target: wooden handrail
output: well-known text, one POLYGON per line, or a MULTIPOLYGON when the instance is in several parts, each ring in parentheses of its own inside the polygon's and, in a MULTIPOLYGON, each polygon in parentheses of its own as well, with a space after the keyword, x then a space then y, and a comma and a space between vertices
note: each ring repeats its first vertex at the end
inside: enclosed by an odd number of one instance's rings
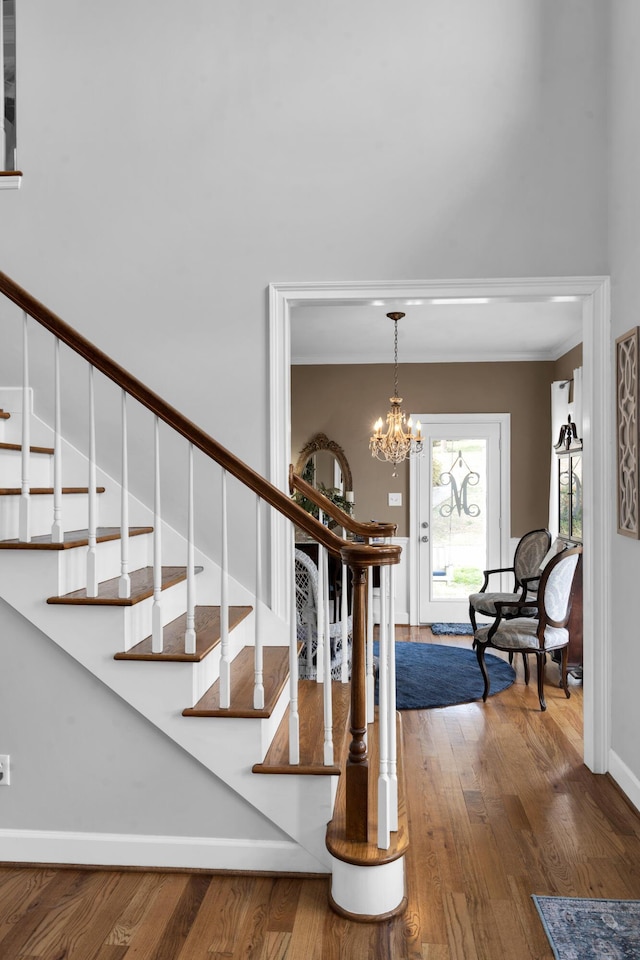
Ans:
POLYGON ((290 464, 289 471, 289 487, 292 494, 297 491, 311 501, 340 525, 354 535, 363 537, 368 540, 372 538, 383 538, 395 536, 397 525, 392 523, 381 523, 376 521, 364 522, 357 521, 299 475, 295 473, 294 467, 290 464))
MULTIPOLYGON (((299 527, 325 546, 335 555, 342 555, 346 542, 313 517, 283 492, 251 468, 141 382, 45 306, 0 270, 0 292, 70 348, 185 438, 299 527)), ((385 544, 373 545, 357 544, 357 557, 366 566, 399 563, 401 547, 385 544)), ((349 554, 353 557, 354 545, 349 543, 349 554)))

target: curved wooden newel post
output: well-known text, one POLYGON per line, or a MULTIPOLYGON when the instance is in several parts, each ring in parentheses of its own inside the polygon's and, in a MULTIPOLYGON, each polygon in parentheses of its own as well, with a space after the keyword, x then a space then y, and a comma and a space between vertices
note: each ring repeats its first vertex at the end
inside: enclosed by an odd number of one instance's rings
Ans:
POLYGON ((366 567, 353 562, 351 566, 352 576, 352 609, 353 613, 352 628, 352 667, 350 731, 352 736, 346 768, 346 839, 355 842, 368 842, 368 782, 369 770, 366 739, 367 725, 366 690, 366 592, 367 580, 366 567))
POLYGON ((340 555, 352 572, 352 660, 350 725, 351 739, 345 773, 346 786, 345 835, 346 842, 369 842, 369 768, 367 746, 367 687, 366 656, 368 601, 367 592, 368 570, 371 566, 397 564, 400 558, 401 547, 387 543, 371 546, 349 542, 340 550, 340 555))

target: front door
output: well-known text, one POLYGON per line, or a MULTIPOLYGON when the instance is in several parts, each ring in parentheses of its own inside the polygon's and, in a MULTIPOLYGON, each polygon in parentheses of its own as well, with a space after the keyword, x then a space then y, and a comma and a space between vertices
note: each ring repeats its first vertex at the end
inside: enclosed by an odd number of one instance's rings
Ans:
POLYGON ((458 623, 468 621, 468 595, 481 587, 484 569, 501 567, 501 507, 503 499, 504 473, 501 463, 501 442, 505 424, 505 417, 485 418, 453 415, 435 417, 426 415, 421 421, 426 424, 423 456, 416 462, 416 480, 418 488, 417 530, 412 531, 418 540, 419 619, 421 623, 450 622, 458 623))

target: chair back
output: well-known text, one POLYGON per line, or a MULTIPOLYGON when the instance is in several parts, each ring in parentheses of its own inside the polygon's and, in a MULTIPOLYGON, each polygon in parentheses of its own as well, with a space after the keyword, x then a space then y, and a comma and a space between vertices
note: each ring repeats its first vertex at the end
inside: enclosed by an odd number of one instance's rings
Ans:
POLYGON ((547 529, 538 529, 525 534, 518 543, 514 556, 515 591, 519 589, 522 584, 523 579, 536 576, 539 572, 539 568, 551 545, 551 535, 547 529))
MULTIPOLYGON (((315 630, 317 619, 318 567, 311 557, 303 551, 296 549, 295 554, 296 619, 298 628, 303 627, 310 627, 315 630)), ((306 639, 306 634, 301 638, 298 630, 299 639, 306 639)))
POLYGON ((571 611, 572 588, 576 571, 582 552, 582 546, 577 546, 570 549, 565 550, 552 559, 546 566, 542 575, 539 588, 538 599, 540 630, 544 631, 547 627, 558 628, 566 627, 571 611))

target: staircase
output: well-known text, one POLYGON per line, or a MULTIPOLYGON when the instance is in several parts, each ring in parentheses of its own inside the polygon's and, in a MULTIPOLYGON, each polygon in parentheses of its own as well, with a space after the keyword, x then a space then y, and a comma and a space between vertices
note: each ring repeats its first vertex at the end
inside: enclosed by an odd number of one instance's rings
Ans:
MULTIPOLYGON (((368 757, 376 737, 370 677, 365 662, 367 569, 375 562, 384 569, 398 561, 398 547, 349 543, 335 535, 120 368, 0 272, 0 291, 22 311, 23 342, 22 385, 0 391, 0 594, 7 603, 282 831, 287 840, 269 852, 269 860, 247 863, 246 852, 235 863, 210 863, 209 867, 324 873, 332 875, 332 902, 338 911, 356 919, 374 919, 395 913, 404 906, 404 856, 408 840, 401 788, 399 801, 389 800, 396 780, 395 755, 382 758, 380 779, 369 775, 368 757), (273 613, 263 598, 262 537, 265 501, 350 564, 355 579, 353 683, 298 681, 296 630, 273 613), (52 427, 34 414, 29 375, 28 318, 41 324, 91 365, 88 413, 91 425, 88 455, 64 440, 60 421, 58 353, 56 357, 56 400, 52 427), (252 489, 257 496, 256 563, 251 589, 228 573, 226 474, 252 489), (163 420, 189 442, 188 530, 181 534, 161 514, 158 424, 163 420), (193 448, 214 459, 222 469, 221 556, 215 561, 196 546, 193 530, 193 448), (132 495, 128 486, 126 396, 135 398, 155 415, 155 483, 152 508, 132 495), (102 470, 95 458, 93 369, 105 374, 122 389, 122 476, 117 480, 102 470), (378 804, 388 821, 380 833, 378 804)), ((358 534, 389 536, 391 527, 356 524, 358 534)), ((383 722, 382 745, 395 738, 395 712, 383 722)), ((180 866, 203 866, 200 858, 180 866)))

